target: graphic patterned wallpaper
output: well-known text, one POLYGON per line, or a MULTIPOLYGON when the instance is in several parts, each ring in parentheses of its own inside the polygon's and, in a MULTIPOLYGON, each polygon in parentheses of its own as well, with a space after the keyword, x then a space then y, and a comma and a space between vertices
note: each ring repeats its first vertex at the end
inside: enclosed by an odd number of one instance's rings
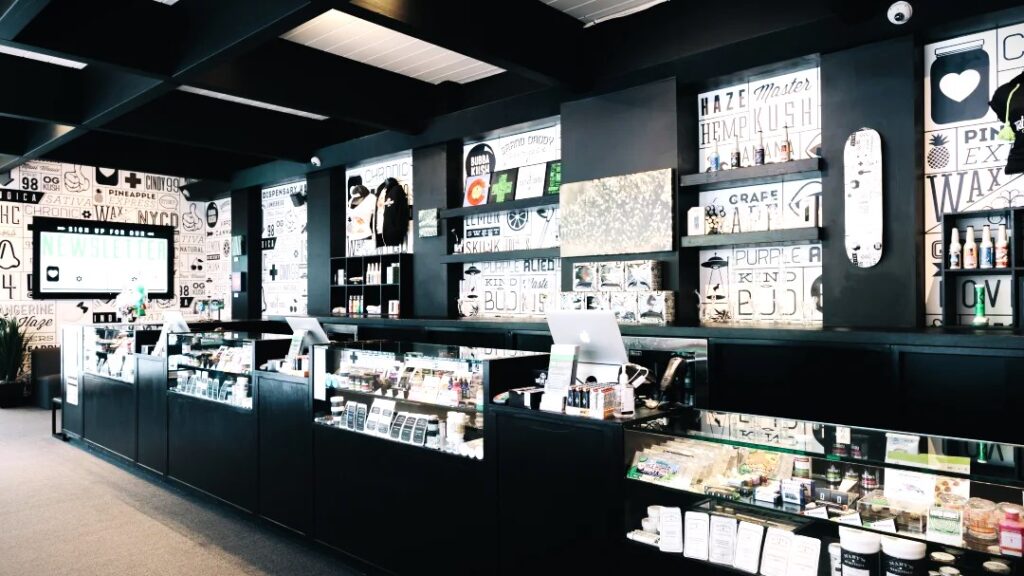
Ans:
MULTIPOLYGON (((924 47, 925 69, 924 95, 925 101, 924 136, 925 282, 925 320, 928 325, 941 325, 940 266, 949 238, 941 238, 941 218, 943 213, 956 213, 1024 205, 1024 175, 1005 175, 1004 170, 1012 143, 997 138, 1001 125, 988 103, 997 88, 1024 71, 1024 23, 930 44, 924 47)), ((975 285, 985 286, 987 314, 994 324, 1012 320, 1011 283, 1009 276, 960 276, 959 312, 972 315, 975 285)), ((978 218, 973 224, 980 240, 980 225, 991 224, 994 235, 1000 221, 978 218)))
POLYGON ((290 196, 296 193, 306 194, 307 185, 304 181, 262 189, 262 312, 264 316, 275 315, 305 315, 307 311, 307 204, 295 207, 290 196))
POLYGON ((164 310, 180 310, 188 320, 200 317, 193 310, 197 299, 223 298, 226 308, 221 317, 230 319, 230 264, 229 257, 231 218, 230 199, 207 203, 188 202, 178 189, 186 182, 183 178, 44 161, 33 161, 11 171, 11 182, 0 182, 0 315, 16 316, 28 330, 31 349, 58 346, 61 324, 93 323, 93 314, 113 311, 112 300, 32 300, 30 278, 32 270, 32 233, 30 227, 35 216, 93 221, 167 225, 175 227, 175 299, 152 301, 146 322, 160 322, 164 310))
MULTIPOLYGON (((721 162, 725 167, 739 142, 742 166, 754 165, 754 149, 763 136, 766 163, 777 162, 787 128, 793 150, 792 159, 816 158, 820 152, 821 128, 820 69, 810 68, 791 73, 758 79, 698 94, 700 169, 706 171, 717 140, 721 162)), ((700 290, 703 324, 730 323, 770 323, 819 324, 823 321, 821 244, 777 247, 740 247, 700 251, 700 290)), ((820 221, 821 178, 700 192, 699 203, 701 207, 716 206, 725 233, 810 226, 820 221)))
POLYGON ((709 160, 717 140, 723 166, 727 166, 731 154, 739 143, 742 167, 753 165, 753 150, 759 140, 758 130, 763 134, 766 162, 770 163, 778 160, 787 125, 795 159, 818 157, 821 137, 821 110, 819 68, 811 68, 801 71, 760 79, 703 93, 698 96, 700 171, 709 169, 709 160))

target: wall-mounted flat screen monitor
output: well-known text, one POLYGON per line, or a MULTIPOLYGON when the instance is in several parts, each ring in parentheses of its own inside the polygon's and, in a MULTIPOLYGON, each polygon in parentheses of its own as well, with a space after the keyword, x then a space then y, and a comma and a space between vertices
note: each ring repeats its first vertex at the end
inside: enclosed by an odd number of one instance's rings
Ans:
POLYGON ((109 298, 140 282, 146 287, 149 299, 171 299, 174 294, 174 228, 169 226, 113 223, 36 217, 33 222, 33 299, 48 299, 109 298))

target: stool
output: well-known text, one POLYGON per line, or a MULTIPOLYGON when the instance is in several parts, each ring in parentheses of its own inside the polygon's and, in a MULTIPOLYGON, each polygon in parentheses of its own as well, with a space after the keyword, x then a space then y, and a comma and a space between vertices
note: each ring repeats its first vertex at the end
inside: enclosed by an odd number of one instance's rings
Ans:
POLYGON ((53 397, 51 400, 51 435, 64 441, 68 441, 68 437, 62 430, 58 433, 57 422, 57 411, 62 409, 63 403, 61 397, 53 397))

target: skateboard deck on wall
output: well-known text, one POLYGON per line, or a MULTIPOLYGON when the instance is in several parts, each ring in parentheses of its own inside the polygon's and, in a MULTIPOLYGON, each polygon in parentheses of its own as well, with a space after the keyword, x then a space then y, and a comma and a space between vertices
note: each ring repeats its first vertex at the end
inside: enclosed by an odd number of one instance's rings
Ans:
POLYGON ((883 197, 881 139, 877 131, 863 127, 849 136, 845 145, 843 158, 845 191, 845 247, 848 258, 856 267, 869 268, 880 262, 883 251, 883 197))

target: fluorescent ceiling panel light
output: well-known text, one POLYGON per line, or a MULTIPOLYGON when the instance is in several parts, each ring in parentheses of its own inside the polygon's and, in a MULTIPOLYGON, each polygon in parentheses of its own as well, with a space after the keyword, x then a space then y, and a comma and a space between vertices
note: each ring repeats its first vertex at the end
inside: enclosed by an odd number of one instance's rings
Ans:
POLYGON ((204 96, 235 103, 259 108, 293 115, 315 120, 326 120, 330 117, 309 112, 250 99, 204 89, 190 86, 179 86, 179 90, 185 92, 204 96))
POLYGON ((503 69, 337 10, 331 9, 284 34, 281 38, 351 60, 434 84, 450 81, 462 84, 504 72, 503 69))
POLYGON ((88 64, 80 62, 23 49, 0 44, 0 53, 33 60, 80 70, 86 67, 88 64))
POLYGON ((606 21, 631 15, 651 8, 669 0, 542 0, 547 4, 552 7, 572 16, 585 23, 586 28, 606 21))

